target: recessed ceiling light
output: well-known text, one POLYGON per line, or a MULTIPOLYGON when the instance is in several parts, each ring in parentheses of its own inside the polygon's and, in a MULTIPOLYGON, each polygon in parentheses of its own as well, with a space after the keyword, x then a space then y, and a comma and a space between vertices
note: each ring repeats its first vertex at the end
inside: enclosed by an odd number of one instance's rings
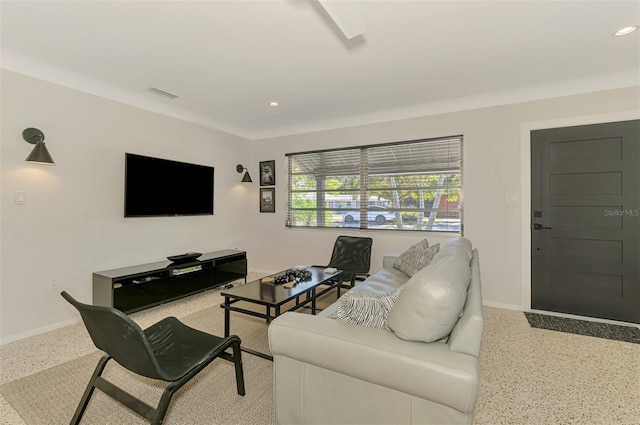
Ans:
POLYGON ((627 35, 635 31, 639 27, 636 25, 632 26, 628 26, 620 29, 614 33, 614 36, 622 36, 627 35))
POLYGON ((280 106, 278 105, 280 104, 276 101, 273 101, 269 103, 269 106, 274 107, 280 106))

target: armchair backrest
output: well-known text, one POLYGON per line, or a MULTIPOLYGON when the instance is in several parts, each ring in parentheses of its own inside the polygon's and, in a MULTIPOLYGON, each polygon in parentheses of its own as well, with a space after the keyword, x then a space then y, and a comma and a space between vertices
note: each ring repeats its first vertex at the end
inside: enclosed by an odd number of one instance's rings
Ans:
POLYGON ((113 308, 84 304, 76 300, 65 291, 60 294, 78 310, 89 334, 95 346, 109 355, 122 366, 135 373, 154 379, 163 379, 159 372, 159 366, 152 349, 143 330, 125 314, 118 310, 113 308))
POLYGON ((339 236, 336 240, 334 246, 330 262, 329 267, 333 267, 344 271, 344 275, 361 274, 368 273, 370 269, 371 254, 373 239, 368 237, 339 236))

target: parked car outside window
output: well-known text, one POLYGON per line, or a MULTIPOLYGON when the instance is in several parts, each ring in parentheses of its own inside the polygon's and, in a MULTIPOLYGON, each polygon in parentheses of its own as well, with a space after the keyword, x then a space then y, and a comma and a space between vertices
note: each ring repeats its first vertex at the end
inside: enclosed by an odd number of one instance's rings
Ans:
MULTIPOLYGON (((379 225, 385 224, 386 221, 395 219, 395 213, 387 211, 384 207, 377 205, 368 205, 368 222, 374 222, 379 225)), ((346 223, 350 223, 360 221, 360 211, 350 211, 343 214, 343 221, 346 223)))

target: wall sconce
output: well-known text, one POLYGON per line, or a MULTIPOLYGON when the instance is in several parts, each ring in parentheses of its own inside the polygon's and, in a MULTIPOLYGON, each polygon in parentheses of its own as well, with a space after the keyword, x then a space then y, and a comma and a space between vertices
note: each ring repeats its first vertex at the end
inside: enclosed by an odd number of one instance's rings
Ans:
POLYGON ((55 163, 47 149, 44 142, 45 136, 41 130, 34 128, 28 128, 23 131, 22 136, 24 140, 31 144, 35 145, 29 156, 24 160, 27 162, 54 165, 55 163))
POLYGON ((242 179, 241 182, 250 183, 252 183, 252 180, 249 174, 248 169, 243 167, 243 165, 239 164, 236 167, 236 171, 239 173, 241 173, 246 170, 247 170, 242 179))

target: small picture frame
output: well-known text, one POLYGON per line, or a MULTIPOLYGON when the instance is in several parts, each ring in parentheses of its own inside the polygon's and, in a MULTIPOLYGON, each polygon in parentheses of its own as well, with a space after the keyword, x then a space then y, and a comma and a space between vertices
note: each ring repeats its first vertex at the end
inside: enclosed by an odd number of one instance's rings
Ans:
POLYGON ((275 160, 268 161, 263 161, 259 162, 260 186, 273 186, 276 184, 275 175, 275 160))
POLYGON ((275 213, 275 188, 260 188, 260 213, 275 213))

